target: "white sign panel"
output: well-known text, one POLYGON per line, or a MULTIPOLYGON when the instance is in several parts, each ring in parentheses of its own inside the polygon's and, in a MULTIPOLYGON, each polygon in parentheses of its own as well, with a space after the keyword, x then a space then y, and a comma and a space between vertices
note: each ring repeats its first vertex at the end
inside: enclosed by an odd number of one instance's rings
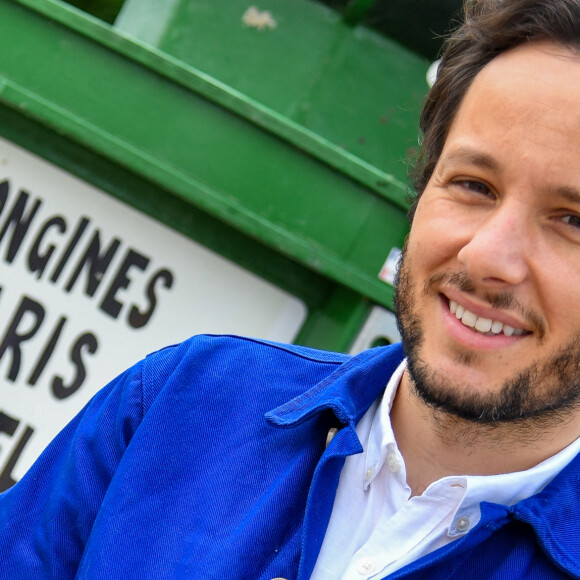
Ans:
POLYGON ((307 316, 303 302, 179 234, 52 165, 4 140, 0 140, 0 491, 19 479, 54 435, 72 418, 101 386, 149 352, 201 332, 241 334, 281 341, 292 341, 307 316))

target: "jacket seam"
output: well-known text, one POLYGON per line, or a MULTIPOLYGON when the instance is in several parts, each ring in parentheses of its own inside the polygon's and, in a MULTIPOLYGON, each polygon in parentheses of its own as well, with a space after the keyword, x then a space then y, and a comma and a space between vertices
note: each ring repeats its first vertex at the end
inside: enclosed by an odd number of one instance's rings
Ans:
MULTIPOLYGON (((237 339, 247 342, 258 344, 288 353, 302 359, 314 362, 337 365, 341 365, 349 361, 353 358, 352 355, 344 354, 339 353, 339 356, 332 358, 332 352, 322 350, 320 351, 329 357, 319 357, 309 356, 296 351, 291 345, 285 345, 281 343, 272 342, 267 340, 228 334, 222 334, 218 335, 214 334, 203 334, 197 336, 204 336, 214 338, 221 338, 223 337, 237 339)), ((305 349, 311 347, 304 347, 299 345, 295 345, 296 348, 305 349)), ((314 350, 318 349, 310 349, 314 350)))

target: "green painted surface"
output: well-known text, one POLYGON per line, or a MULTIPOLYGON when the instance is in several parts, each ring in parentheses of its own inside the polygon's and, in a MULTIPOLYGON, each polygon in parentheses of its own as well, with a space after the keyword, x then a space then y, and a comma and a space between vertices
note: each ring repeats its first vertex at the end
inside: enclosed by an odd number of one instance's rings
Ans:
MULTIPOLYGON (((426 90, 425 75, 427 63, 395 43, 363 27, 351 28, 343 20, 340 14, 318 3, 307 0, 265 0, 259 4, 261 9, 269 11, 276 23, 276 28, 260 30, 243 25, 242 18, 251 3, 246 0, 219 2, 213 0, 171 1, 172 10, 155 19, 157 29, 153 32, 147 15, 155 14, 156 0, 126 0, 117 27, 212 76, 327 140, 334 145, 392 176, 401 184, 406 180, 405 159, 417 144, 417 113, 426 90), (164 15, 166 20, 164 34, 159 33, 164 15)), ((398 194, 403 199, 404 191, 400 188, 398 194)))
POLYGON ((353 339, 357 335, 370 311, 370 303, 355 293, 339 285, 328 297, 323 308, 317 309, 311 312, 295 342, 316 347, 322 344, 324 348, 331 348, 337 351, 348 352, 353 339), (326 346, 330 341, 332 346, 326 346))
POLYGON ((113 28, 57 0, 0 0, 0 133, 201 242, 304 299, 311 314, 298 341, 316 346, 345 349, 372 302, 391 307, 393 289, 376 278, 392 246, 400 247, 407 231, 403 158, 416 134, 415 121, 424 81, 425 63, 364 29, 346 27, 330 9, 302 0, 272 1, 271 12, 278 20, 274 30, 257 30, 241 24, 244 5, 237 0, 219 6, 205 0, 166 2, 164 10, 154 10, 152 1, 128 2, 113 28))
POLYGON ((87 150, 7 108, 0 106, 0 134, 14 143, 46 159, 166 224, 173 229, 216 251, 221 255, 291 293, 305 302, 309 313, 307 320, 295 342, 308 346, 338 351, 347 351, 371 304, 358 294, 302 266, 293 260, 215 219, 184 201, 171 197, 171 194, 125 170, 114 163, 87 150))

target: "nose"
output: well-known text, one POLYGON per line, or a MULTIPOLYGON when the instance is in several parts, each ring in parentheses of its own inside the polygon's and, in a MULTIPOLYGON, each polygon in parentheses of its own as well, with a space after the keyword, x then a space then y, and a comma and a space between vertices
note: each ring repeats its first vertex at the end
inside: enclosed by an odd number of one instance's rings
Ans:
POLYGON ((468 239, 458 254, 458 259, 464 266, 468 275, 476 282, 483 285, 495 286, 520 284, 525 280, 528 274, 529 265, 528 258, 532 247, 531 224, 527 217, 523 204, 506 201, 495 208, 474 224, 472 229, 468 231, 468 239))

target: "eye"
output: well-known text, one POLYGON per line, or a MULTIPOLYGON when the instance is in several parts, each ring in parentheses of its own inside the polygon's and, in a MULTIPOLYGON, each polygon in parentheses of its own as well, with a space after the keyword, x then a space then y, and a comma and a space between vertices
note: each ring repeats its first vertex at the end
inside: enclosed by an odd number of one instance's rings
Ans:
POLYGON ((567 215, 562 218, 562 221, 568 225, 569 225, 574 228, 580 229, 580 216, 576 215, 567 215))
POLYGON ((495 197, 489 187, 482 182, 474 180, 462 179, 454 181, 454 185, 456 185, 466 190, 482 195, 489 197, 495 197))

